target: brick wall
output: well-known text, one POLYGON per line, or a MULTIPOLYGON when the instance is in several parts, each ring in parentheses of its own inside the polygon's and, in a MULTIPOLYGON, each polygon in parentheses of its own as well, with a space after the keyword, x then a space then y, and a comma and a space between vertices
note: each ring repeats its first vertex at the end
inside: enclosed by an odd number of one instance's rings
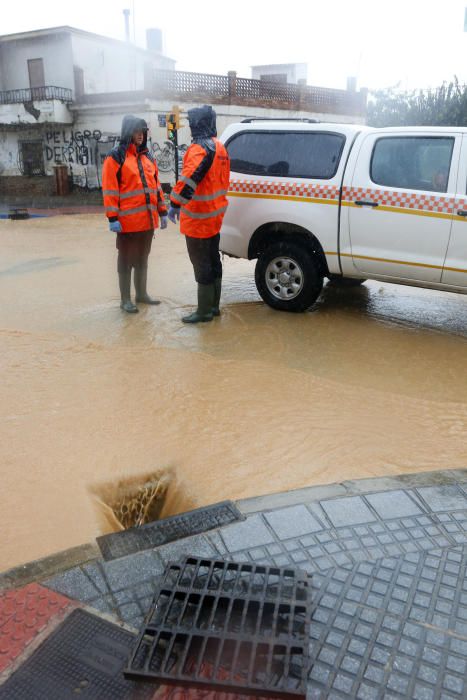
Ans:
POLYGON ((53 195, 55 192, 55 178, 52 176, 37 176, 33 177, 17 176, 0 176, 0 196, 28 196, 28 197, 53 195))

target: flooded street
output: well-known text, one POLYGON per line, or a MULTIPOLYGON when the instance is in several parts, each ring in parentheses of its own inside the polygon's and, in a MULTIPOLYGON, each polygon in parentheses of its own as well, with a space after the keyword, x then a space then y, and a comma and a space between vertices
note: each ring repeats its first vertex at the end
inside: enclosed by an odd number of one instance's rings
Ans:
POLYGON ((163 301, 159 307, 140 306, 139 315, 124 314, 119 308, 114 236, 108 232, 103 215, 82 215, 23 221, 0 221, 1 254, 0 269, 1 417, 0 570, 91 540, 103 531, 102 517, 90 492, 112 480, 169 469, 176 477, 163 515, 189 507, 347 479, 467 466, 467 296, 368 282, 362 288, 343 290, 327 287, 313 312, 298 315, 275 312, 260 301, 253 280, 254 262, 225 259, 221 318, 207 324, 185 326, 180 319, 194 303, 195 285, 184 241, 173 225, 157 235, 149 263, 149 292, 163 301))

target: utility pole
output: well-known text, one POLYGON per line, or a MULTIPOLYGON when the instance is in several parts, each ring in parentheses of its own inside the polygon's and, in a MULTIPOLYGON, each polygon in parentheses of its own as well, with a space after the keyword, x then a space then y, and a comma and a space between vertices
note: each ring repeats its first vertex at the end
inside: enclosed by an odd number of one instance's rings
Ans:
POLYGON ((178 137, 178 130, 180 127, 180 107, 175 105, 172 108, 172 112, 166 115, 166 119, 167 135, 168 139, 172 144, 174 148, 174 159, 175 181, 178 181, 179 170, 178 137))

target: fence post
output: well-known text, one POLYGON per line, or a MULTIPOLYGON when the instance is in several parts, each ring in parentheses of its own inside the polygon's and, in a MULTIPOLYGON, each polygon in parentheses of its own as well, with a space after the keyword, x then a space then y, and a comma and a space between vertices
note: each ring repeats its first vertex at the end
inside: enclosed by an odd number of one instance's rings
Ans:
POLYGON ((308 89, 306 84, 306 80, 300 78, 297 85, 298 89, 297 94, 297 111, 307 111, 307 97, 308 89))
POLYGON ((235 99, 237 92, 236 87, 236 83, 237 75, 236 71, 229 71, 228 74, 228 81, 229 97, 229 101, 230 105, 232 103, 232 99, 235 99))

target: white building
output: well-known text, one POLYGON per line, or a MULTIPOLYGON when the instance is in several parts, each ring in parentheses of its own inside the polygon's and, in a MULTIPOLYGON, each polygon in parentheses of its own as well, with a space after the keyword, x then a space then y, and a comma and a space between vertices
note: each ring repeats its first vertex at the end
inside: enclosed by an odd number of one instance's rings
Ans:
MULTIPOLYGON (((274 84, 239 78, 232 72, 225 76, 174 71, 175 62, 157 50, 162 44, 160 30, 147 30, 148 44, 156 49, 142 49, 131 44, 69 27, 59 27, 0 37, 0 177, 0 194, 28 194, 33 190, 53 193, 54 166, 64 163, 76 184, 100 187, 102 164, 105 156, 118 139, 123 115, 131 113, 145 119, 150 127, 149 145, 158 160, 163 183, 173 181, 173 160, 167 164, 165 116, 176 103, 185 116, 188 109, 201 103, 213 104, 217 112, 219 133, 230 123, 247 118, 309 118, 338 122, 361 122, 365 120, 366 94, 305 86, 306 64, 288 64, 290 71, 274 84)), ((187 144, 190 140, 189 129, 186 118, 179 134, 179 144, 187 144)), ((277 72, 287 66, 267 66, 277 72)))
POLYGON ((252 79, 269 81, 282 83, 297 84, 301 83, 306 84, 307 80, 308 66, 306 63, 290 63, 286 64, 278 64, 256 65, 251 67, 252 73, 252 79))
POLYGON ((84 95, 108 93, 137 93, 144 90, 146 77, 159 69, 173 70, 176 62, 157 51, 140 48, 130 43, 83 31, 70 27, 65 26, 0 36, 0 175, 35 174, 51 174, 52 163, 79 161, 79 155, 87 148, 84 136, 73 128, 77 115, 70 106, 78 104, 84 95))

